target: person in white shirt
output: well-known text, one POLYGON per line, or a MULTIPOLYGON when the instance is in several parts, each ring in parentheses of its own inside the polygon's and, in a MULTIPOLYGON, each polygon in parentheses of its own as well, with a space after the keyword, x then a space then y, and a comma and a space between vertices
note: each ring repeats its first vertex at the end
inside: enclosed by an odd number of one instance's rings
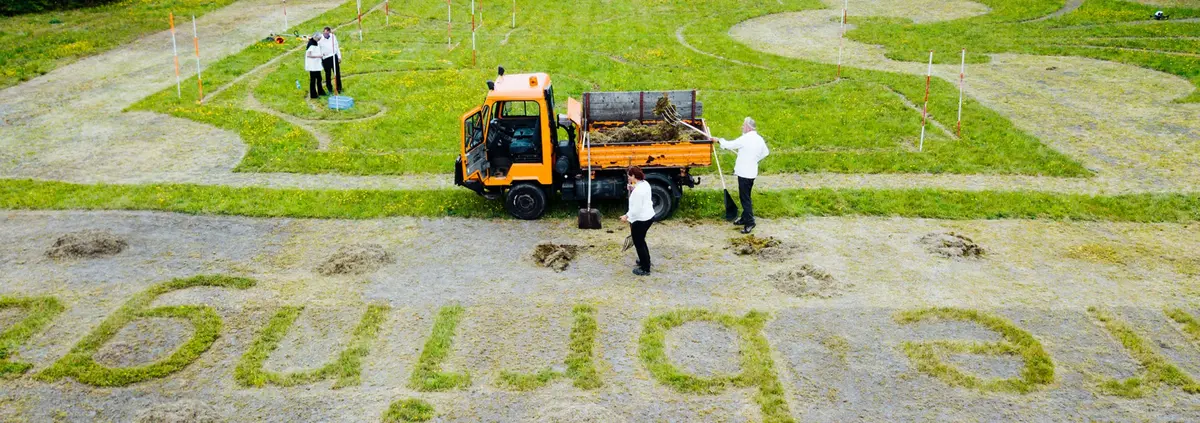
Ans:
POLYGON ((735 151, 737 155, 734 169, 734 173, 738 178, 739 199, 743 210, 742 216, 733 224, 743 226, 742 233, 749 234, 756 226, 751 195, 755 179, 758 174, 758 163, 769 155, 769 150, 763 138, 757 133, 755 120, 746 116, 742 128, 743 136, 731 141, 719 138, 713 138, 714 142, 719 142, 722 148, 735 151))
POLYGON ((340 71, 341 54, 340 49, 340 44, 329 26, 323 28, 323 37, 318 41, 321 47, 322 57, 322 63, 326 74, 325 81, 328 91, 336 93, 342 93, 343 89, 340 71), (331 82, 331 75, 335 75, 334 82, 331 82))
POLYGON ((310 98, 318 98, 327 94, 321 84, 322 59, 320 50, 317 39, 321 37, 321 32, 316 32, 313 37, 309 39, 305 53, 305 70, 309 72, 309 78, 310 98))
POLYGON ((637 267, 633 271, 634 275, 644 276, 650 274, 651 261, 645 237, 655 216, 650 184, 645 181, 645 174, 639 167, 635 166, 627 169, 627 176, 628 182, 632 188, 629 197, 629 208, 627 214, 620 217, 621 221, 630 224, 632 239, 638 256, 637 267))

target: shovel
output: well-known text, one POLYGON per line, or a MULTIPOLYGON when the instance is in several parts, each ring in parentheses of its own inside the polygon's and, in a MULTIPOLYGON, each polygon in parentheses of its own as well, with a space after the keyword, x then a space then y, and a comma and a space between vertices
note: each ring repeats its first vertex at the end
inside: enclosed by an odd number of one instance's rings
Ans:
MULTIPOLYGON (((717 165, 723 191, 724 191, 725 213, 725 220, 732 221, 736 219, 738 215, 738 209, 737 205, 732 198, 726 186, 718 155, 715 142, 712 147, 714 159, 717 165)), ((661 116, 669 123, 679 126, 682 126, 711 138, 711 135, 682 120, 678 115, 677 111, 674 105, 669 105, 663 112, 661 116)))
POLYGON ((588 159, 587 188, 587 199, 586 208, 579 210, 578 221, 578 229, 601 229, 601 217, 598 209, 592 208, 591 202, 592 192, 592 164, 590 142, 590 138, 585 130, 583 137, 588 159))

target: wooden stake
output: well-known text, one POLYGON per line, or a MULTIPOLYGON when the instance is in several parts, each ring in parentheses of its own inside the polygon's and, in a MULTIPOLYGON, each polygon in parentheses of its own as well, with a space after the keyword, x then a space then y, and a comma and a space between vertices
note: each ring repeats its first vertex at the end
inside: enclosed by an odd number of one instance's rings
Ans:
POLYGON ((200 53, 198 41, 198 34, 194 14, 193 17, 194 42, 196 57, 196 65, 198 89, 198 103, 202 103, 204 98, 203 93, 200 59, 200 53))
POLYGON ((966 51, 965 47, 962 51, 962 58, 960 72, 960 86, 957 122, 957 135, 961 140, 962 134, 962 115, 963 93, 965 78, 965 57, 966 51))
POLYGON ((844 43, 845 26, 847 19, 848 0, 845 0, 844 3, 839 40, 839 49, 837 73, 837 79, 841 79, 842 69, 842 63, 844 43))
POLYGON ((181 81, 179 60, 177 46, 173 13, 169 13, 169 17, 172 43, 174 60, 174 68, 177 81, 177 98, 181 98, 181 81))
POLYGON ((934 51, 930 49, 930 54, 927 75, 925 95, 924 104, 922 112, 923 112, 921 134, 919 147, 919 151, 923 151, 923 143, 925 138, 927 118, 928 102, 930 89, 932 70, 932 64, 934 51))

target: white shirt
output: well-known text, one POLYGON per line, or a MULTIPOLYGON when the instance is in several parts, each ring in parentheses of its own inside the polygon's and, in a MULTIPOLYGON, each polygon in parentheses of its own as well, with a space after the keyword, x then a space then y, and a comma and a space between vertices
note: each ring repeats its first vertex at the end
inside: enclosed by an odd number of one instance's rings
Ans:
POLYGON ((335 56, 341 56, 340 50, 340 46, 335 35, 331 33, 329 38, 322 37, 322 38, 318 40, 318 44, 321 50, 322 58, 327 58, 335 56))
POLYGON ((733 174, 742 178, 753 179, 757 177, 758 173, 758 162, 769 155, 769 150, 763 138, 755 131, 751 131, 734 140, 730 141, 723 139, 718 139, 722 148, 738 152, 733 174))
POLYGON ((653 219, 655 215, 651 192, 651 187, 649 183, 645 181, 641 181, 636 184, 629 197, 629 209, 626 215, 630 223, 642 221, 649 221, 653 219))
POLYGON ((305 52, 305 71, 323 71, 322 60, 320 56, 321 52, 319 46, 314 45, 307 48, 305 52), (309 57, 314 55, 319 56, 317 57, 309 57))

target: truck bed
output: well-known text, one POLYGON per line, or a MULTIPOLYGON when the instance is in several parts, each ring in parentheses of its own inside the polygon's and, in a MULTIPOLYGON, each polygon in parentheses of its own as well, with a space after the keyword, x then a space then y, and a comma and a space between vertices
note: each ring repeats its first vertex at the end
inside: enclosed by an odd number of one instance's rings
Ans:
MULTIPOLYGON (((653 125, 661 121, 660 117, 653 115, 653 109, 658 99, 665 95, 675 104, 682 120, 704 131, 708 131, 707 125, 701 117, 702 105, 696 100, 695 91, 667 91, 663 92, 594 92, 584 93, 584 103, 568 99, 568 116, 582 127, 576 144, 581 169, 588 166, 588 152, 583 139, 589 131, 600 128, 611 128, 637 119, 647 125, 653 125)), ((621 169, 636 165, 645 168, 677 168, 706 167, 712 165, 712 142, 708 140, 647 140, 643 141, 591 143, 591 164, 594 170, 621 169)), ((681 127, 680 131, 691 131, 681 127)))

